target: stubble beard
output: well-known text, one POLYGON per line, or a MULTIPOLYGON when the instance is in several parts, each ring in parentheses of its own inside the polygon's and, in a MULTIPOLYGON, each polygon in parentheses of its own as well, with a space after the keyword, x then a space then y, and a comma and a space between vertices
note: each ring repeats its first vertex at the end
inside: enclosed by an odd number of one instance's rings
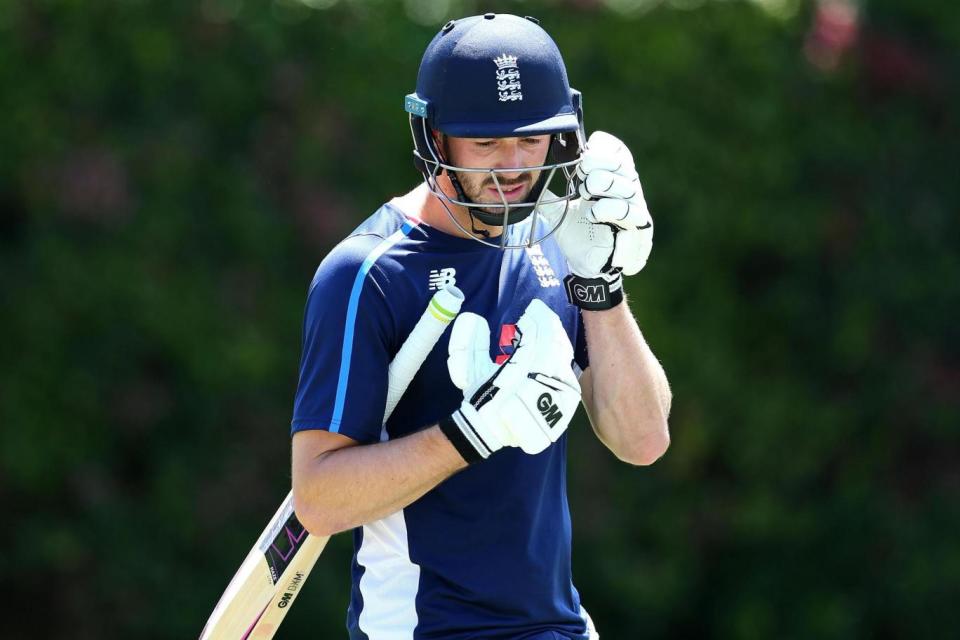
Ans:
POLYGON ((506 202, 511 205, 526 201, 538 176, 539 172, 526 172, 515 178, 508 180, 500 176, 496 177, 496 183, 492 177, 486 174, 464 173, 458 173, 457 176, 464 193, 470 201, 479 204, 477 208, 486 213, 495 214, 504 214, 503 207, 483 207, 484 204, 503 204, 499 195, 492 195, 487 192, 488 188, 496 189, 498 182, 501 190, 505 191, 512 187, 522 184, 526 186, 521 192, 520 196, 506 202))

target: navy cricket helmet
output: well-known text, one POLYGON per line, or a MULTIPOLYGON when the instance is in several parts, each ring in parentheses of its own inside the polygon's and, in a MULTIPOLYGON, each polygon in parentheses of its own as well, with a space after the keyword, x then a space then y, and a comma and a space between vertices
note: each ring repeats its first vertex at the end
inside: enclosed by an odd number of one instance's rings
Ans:
MULTIPOLYGON (((561 223, 570 200, 577 197, 576 168, 584 141, 583 116, 580 93, 570 88, 563 59, 554 41, 532 18, 490 13, 448 22, 427 46, 419 69, 416 91, 405 98, 414 144, 414 161, 432 192, 443 202, 466 207, 471 215, 487 225, 504 226, 524 220, 540 207, 563 205, 564 211, 553 228, 534 241, 534 223, 524 246, 531 246, 551 235, 561 223), (434 132, 457 137, 491 138, 551 135, 546 164, 533 167, 496 168, 471 168, 452 166, 434 140, 434 132), (457 173, 482 173, 490 176, 501 195, 500 203, 474 202, 463 191, 457 173), (539 177, 526 202, 509 202, 503 195, 498 178, 501 174, 539 171, 539 177), (458 196, 452 199, 437 185, 437 177, 445 172, 458 196), (548 188, 557 174, 566 181, 557 195, 548 188)), ((447 207, 453 221, 466 233, 487 244, 495 244, 480 238, 482 231, 464 229, 447 207)), ((506 247, 506 232, 495 246, 506 247)))

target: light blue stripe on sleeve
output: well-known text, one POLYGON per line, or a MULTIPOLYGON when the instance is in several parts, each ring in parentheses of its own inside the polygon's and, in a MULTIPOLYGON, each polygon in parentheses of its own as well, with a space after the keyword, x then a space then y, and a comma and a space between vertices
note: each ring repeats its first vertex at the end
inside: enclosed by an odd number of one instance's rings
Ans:
POLYGON ((379 243, 367 257, 362 264, 354 280, 348 304, 345 327, 344 339, 342 347, 340 368, 333 415, 329 427, 329 431, 338 434, 342 418, 349 378, 355 325, 359 300, 365 279, 372 266, 381 255, 403 238, 407 236, 414 226, 405 221, 401 228, 379 243))

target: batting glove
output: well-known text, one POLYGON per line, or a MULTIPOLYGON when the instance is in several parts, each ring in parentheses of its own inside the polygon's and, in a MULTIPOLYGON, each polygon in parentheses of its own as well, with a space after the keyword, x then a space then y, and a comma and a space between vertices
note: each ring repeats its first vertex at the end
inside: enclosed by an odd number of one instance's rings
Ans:
POLYGON ((556 235, 572 273, 564 280, 569 302, 585 309, 598 310, 611 308, 623 301, 622 274, 634 275, 644 267, 652 249, 653 223, 647 207, 631 153, 618 138, 598 130, 590 136, 577 171, 581 183, 579 189, 581 199, 572 203, 566 219, 556 235))
POLYGON ((540 300, 532 300, 517 324, 518 341, 512 355, 501 365, 494 364, 489 355, 490 331, 485 319, 473 313, 461 313, 455 322, 449 344, 448 370, 455 385, 464 391, 464 402, 449 418, 440 421, 440 427, 468 463, 473 463, 487 458, 502 447, 517 447, 529 454, 541 453, 564 433, 581 399, 580 385, 572 369, 573 349, 558 316, 540 300))

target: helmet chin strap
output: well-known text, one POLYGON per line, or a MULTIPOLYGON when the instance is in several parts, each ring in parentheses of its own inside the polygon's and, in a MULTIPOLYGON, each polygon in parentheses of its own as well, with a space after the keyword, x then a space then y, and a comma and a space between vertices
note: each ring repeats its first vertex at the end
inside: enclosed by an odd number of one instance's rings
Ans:
MULTIPOLYGON (((489 238, 492 236, 488 230, 479 228, 476 225, 476 218, 473 213, 471 207, 468 211, 470 216, 471 226, 471 231, 476 234, 485 238, 489 238)), ((502 233, 506 233, 505 229, 502 233)))

